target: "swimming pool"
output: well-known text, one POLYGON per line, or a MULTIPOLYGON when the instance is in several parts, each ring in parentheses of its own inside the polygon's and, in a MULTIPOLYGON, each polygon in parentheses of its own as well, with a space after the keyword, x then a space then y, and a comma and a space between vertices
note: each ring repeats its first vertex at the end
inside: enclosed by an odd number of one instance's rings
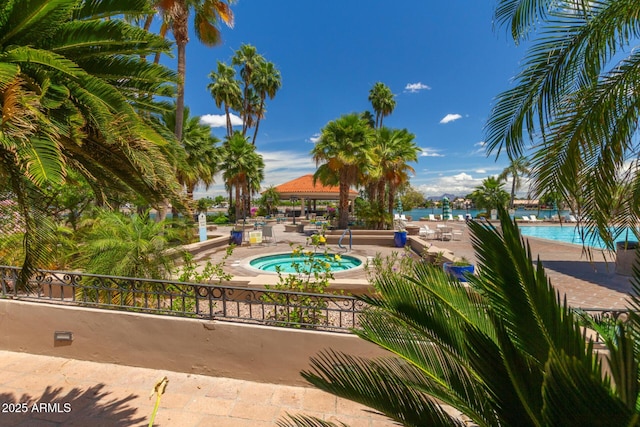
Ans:
MULTIPOLYGON (((528 237, 534 237, 574 244, 579 245, 583 245, 583 240, 580 231, 575 226, 569 225, 563 226, 519 226, 519 229, 522 235, 528 237)), ((584 238, 586 246, 590 246, 602 249, 606 247, 603 241, 597 236, 593 239, 588 235, 584 238)), ((635 240, 634 238, 630 238, 629 241, 635 240)))
MULTIPOLYGON (((276 272, 278 267, 282 273, 296 273, 296 269, 292 264, 297 263, 302 266, 307 258, 304 254, 285 253, 277 254, 259 257, 252 260, 248 263, 252 267, 263 271, 272 272, 276 272)), ((330 265, 331 272, 338 272, 351 269, 362 265, 362 261, 355 257, 347 255, 315 254, 316 258, 330 265)))

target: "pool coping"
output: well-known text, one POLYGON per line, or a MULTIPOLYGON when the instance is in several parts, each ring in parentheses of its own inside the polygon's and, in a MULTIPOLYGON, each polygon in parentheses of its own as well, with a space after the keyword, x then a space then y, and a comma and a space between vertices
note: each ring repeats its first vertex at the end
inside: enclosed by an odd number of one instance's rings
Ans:
MULTIPOLYGON (((273 276, 278 277, 278 273, 259 269, 250 265, 251 262, 258 258, 279 255, 284 255, 291 254, 293 251, 282 251, 280 252, 272 252, 268 254, 257 254, 235 261, 231 266, 241 267, 253 272, 257 272, 260 275, 264 275, 268 277, 273 276)), ((337 275, 348 272, 355 272, 362 270, 371 257, 365 257, 351 253, 340 254, 336 253, 338 255, 343 256, 348 256, 359 260, 361 264, 353 268, 332 272, 332 274, 337 275)), ((298 274, 294 272, 286 273, 288 272, 282 272, 282 274, 298 274)))

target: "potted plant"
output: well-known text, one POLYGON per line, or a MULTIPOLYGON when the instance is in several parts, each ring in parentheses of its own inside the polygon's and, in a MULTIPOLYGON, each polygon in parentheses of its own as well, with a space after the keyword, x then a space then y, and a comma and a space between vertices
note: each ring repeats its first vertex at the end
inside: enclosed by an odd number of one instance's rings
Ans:
POLYGON ((406 245, 407 237, 407 231, 403 229, 399 229, 394 232, 394 243, 396 247, 403 247, 406 245))
POLYGON ((231 242, 229 243, 233 243, 237 245, 242 245, 244 229, 239 229, 234 227, 231 231, 231 242))
POLYGON ((445 262, 443 265, 444 271, 446 272, 458 280, 462 282, 467 282, 466 274, 474 274, 474 265, 469 262, 466 258, 463 257, 453 262, 445 262))

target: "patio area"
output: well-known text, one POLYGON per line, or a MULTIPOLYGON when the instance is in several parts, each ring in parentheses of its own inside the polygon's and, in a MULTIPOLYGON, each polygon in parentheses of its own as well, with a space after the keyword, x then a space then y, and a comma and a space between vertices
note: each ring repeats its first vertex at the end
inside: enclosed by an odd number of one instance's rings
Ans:
MULTIPOLYGON (((55 347, 53 355, 45 356, 14 351, 0 351, 0 365, 4 373, 0 385, 6 409, 0 416, 0 424, 10 426, 96 426, 147 425, 155 400, 148 395, 157 381, 165 375, 169 381, 165 394, 162 398, 155 425, 204 426, 274 426, 277 420, 286 413, 302 413, 333 421, 343 421, 351 426, 384 427, 395 425, 379 415, 368 412, 365 407, 333 396, 312 388, 193 374, 165 370, 77 360, 63 357, 65 347, 55 347), (42 411, 33 410, 34 403, 45 404, 42 411), (27 407, 29 412, 17 412, 19 408, 27 407)), ((539 256, 553 284, 561 295, 565 295, 570 305, 584 308, 625 309, 627 295, 631 290, 630 278, 615 274, 613 264, 596 259, 591 262, 586 259, 580 246, 529 238, 534 256, 539 256)), ((257 244, 238 247, 225 267, 235 278, 256 286, 275 281, 278 275, 262 273, 248 267, 247 261, 257 255, 290 250, 289 243, 305 245, 307 237, 302 233, 284 232, 284 224, 274 226, 277 244, 257 244)), ((430 244, 453 251, 456 255, 475 260, 465 223, 450 224, 462 232, 460 240, 426 240, 430 244)), ((351 253, 365 258, 380 253, 382 257, 398 251, 390 237, 387 245, 354 244, 351 253)), ((338 284, 357 284, 367 286, 367 278, 363 268, 335 274, 338 284)), ((218 249, 199 254, 199 260, 216 262, 222 258, 224 250, 218 249)), ((188 360, 193 353, 172 350, 172 356, 188 360)), ((268 358, 276 362, 286 356, 275 351, 268 358)), ((229 235, 229 228, 220 227, 215 234, 229 235)), ((249 363, 244 367, 248 370, 261 369, 249 363)), ((208 333, 221 329, 221 322, 208 333)), ((207 362, 191 360, 194 366, 207 362)), ((137 364, 145 366, 144 355, 137 364)), ((330 244, 328 249, 336 251, 336 245, 330 244)))

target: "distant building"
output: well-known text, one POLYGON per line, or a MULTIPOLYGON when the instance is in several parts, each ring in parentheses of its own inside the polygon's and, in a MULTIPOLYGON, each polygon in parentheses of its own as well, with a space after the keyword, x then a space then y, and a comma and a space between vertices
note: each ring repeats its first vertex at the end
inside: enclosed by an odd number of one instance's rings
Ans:
POLYGON ((537 199, 516 199, 513 201, 515 209, 516 208, 524 208, 537 209, 539 205, 539 200, 537 199))

